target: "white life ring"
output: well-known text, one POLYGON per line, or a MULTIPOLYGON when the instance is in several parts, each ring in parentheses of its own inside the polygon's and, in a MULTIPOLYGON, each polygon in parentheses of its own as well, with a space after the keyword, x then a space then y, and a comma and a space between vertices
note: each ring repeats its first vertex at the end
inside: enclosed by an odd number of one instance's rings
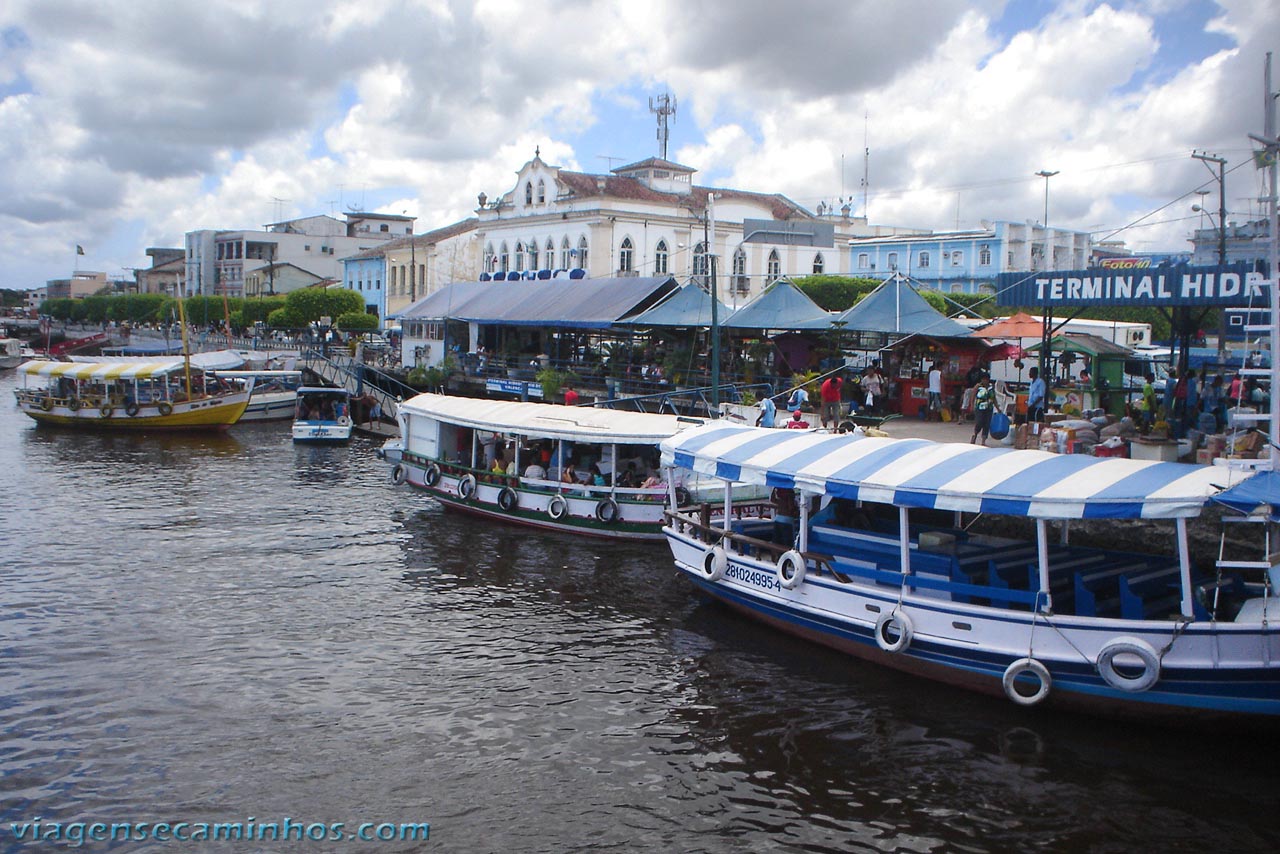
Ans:
POLYGON ((505 486, 499 493, 497 499, 497 503, 502 510, 509 512, 516 508, 519 500, 517 492, 511 486, 505 486))
MULTIPOLYGON (((1099 653, 1097 661, 1097 669, 1104 680, 1112 687, 1123 691, 1136 693, 1146 691, 1156 684, 1160 676, 1160 657, 1152 645, 1138 638, 1125 636, 1114 639, 1106 644, 1099 653), (1128 675, 1116 667, 1115 657, 1123 655, 1133 656, 1139 659, 1142 670, 1135 676, 1128 675)), ((1123 665, 1126 670, 1130 669, 1128 665, 1123 665)))
POLYGON ((390 477, 393 484, 396 485, 402 485, 407 479, 407 470, 405 466, 401 464, 397 464, 391 471, 390 477))
POLYGON ((875 629, 875 639, 878 646, 883 650, 890 653, 897 653, 906 649, 911 643, 913 636, 913 627, 912 622, 907 614, 899 610, 895 610, 889 613, 882 614, 877 621, 875 629), (890 628, 897 633, 896 638, 892 637, 889 633, 890 628))
POLYGON ((793 549, 786 552, 781 555, 776 565, 776 573, 780 583, 785 589, 793 589, 799 586, 804 580, 806 573, 806 562, 801 553, 793 549))
POLYGON ((549 516, 554 520, 560 520, 568 513, 568 507, 566 499, 561 495, 557 494, 551 498, 547 510, 549 516))
POLYGON ((424 475, 424 481, 428 487, 435 487, 439 482, 442 474, 438 465, 432 463, 427 466, 424 475))
POLYGON ((620 510, 617 502, 611 497, 607 497, 598 502, 595 509, 595 515, 598 521, 605 524, 614 524, 620 520, 620 510))
POLYGON ((719 580, 724 576, 728 563, 727 553, 723 547, 717 546, 705 550, 702 565, 702 574, 705 580, 714 582, 719 580))
POLYGON ((1028 707, 1036 705, 1044 700, 1049 695, 1052 685, 1052 678, 1047 668, 1040 662, 1032 658, 1023 658, 1014 661, 1006 669, 1002 678, 1003 689, 1009 699, 1020 705, 1028 707), (1033 674, 1038 680, 1038 688, 1031 694, 1024 694, 1017 690, 1016 679, 1025 673, 1033 674))
POLYGON ((471 474, 466 474, 458 481, 456 489, 458 497, 464 500, 468 500, 475 494, 476 484, 476 480, 475 476, 471 474))

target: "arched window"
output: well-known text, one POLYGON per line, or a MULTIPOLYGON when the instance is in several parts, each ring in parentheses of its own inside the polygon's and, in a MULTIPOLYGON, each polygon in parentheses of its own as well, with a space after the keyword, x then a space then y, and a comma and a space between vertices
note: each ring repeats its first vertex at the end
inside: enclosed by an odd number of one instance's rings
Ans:
POLYGON ((544 179, 540 179, 537 188, 537 202, 544 205, 546 197, 546 188, 544 179))
POLYGON ((550 238, 548 238, 545 245, 545 265, 547 269, 553 268, 555 265, 555 246, 554 241, 550 238))
POLYGON ((767 263, 767 276, 771 282, 781 277, 781 265, 779 256, 777 250, 771 250, 767 263))
POLYGON ((526 269, 524 262, 525 258, 525 251, 523 242, 517 242, 515 249, 515 264, 514 269, 517 271, 522 271, 526 269))
POLYGON ((570 246, 567 236, 562 239, 561 250, 561 259, 560 268, 565 270, 570 269, 571 265, 572 252, 570 246))
POLYGON ((533 270, 539 269, 539 252, 538 245, 536 240, 530 240, 527 246, 528 256, 528 269, 533 270))
POLYGON ((492 243, 486 245, 484 252, 484 258, 482 268, 484 272, 493 273, 496 269, 497 257, 492 243))
POLYGON ((981 244, 979 252, 979 266, 990 266, 992 262, 992 253, 989 244, 981 244))
POLYGON ((525 193, 525 204, 532 204, 533 200, 533 186, 531 182, 526 182, 525 193))
POLYGON ((859 269, 869 269, 870 267, 869 253, 859 253, 857 261, 857 265, 859 269))
POLYGON ((818 275, 823 274, 825 265, 823 255, 819 253, 814 256, 812 270, 813 274, 818 275))
POLYGON ((746 294, 749 290, 749 279, 746 272, 746 264, 747 260, 746 253, 742 247, 738 247, 734 253, 731 264, 732 286, 739 294, 746 294))
POLYGON ((701 242, 694 246, 693 263, 693 276, 705 279, 708 273, 707 245, 701 242))
POLYGON ((500 246, 498 271, 505 273, 510 270, 508 246, 504 241, 500 246))
POLYGON ((963 250, 953 250, 951 254, 951 266, 956 267, 963 266, 964 260, 964 254, 963 250))
POLYGON ((588 269, 588 241, 584 234, 578 242, 577 255, 577 268, 585 270, 588 269))
POLYGON ((920 268, 928 268, 931 263, 931 254, 927 251, 921 251, 918 255, 918 261, 917 266, 920 268))
POLYGON ((654 267, 655 274, 662 274, 664 275, 669 273, 669 249, 666 241, 663 239, 659 241, 655 250, 654 267))
POLYGON ((898 269, 898 255, 895 251, 887 254, 887 263, 890 270, 893 271, 898 269))
POLYGON ((634 262, 634 250, 632 240, 628 237, 624 237, 620 247, 619 256, 619 272, 628 272, 632 271, 634 262))

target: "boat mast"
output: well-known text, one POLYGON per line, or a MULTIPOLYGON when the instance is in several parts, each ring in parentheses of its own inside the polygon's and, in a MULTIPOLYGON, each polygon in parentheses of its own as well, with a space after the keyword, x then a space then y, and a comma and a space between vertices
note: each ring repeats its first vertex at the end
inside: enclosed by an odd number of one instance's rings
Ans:
POLYGON ((1265 160, 1268 164, 1268 183, 1270 211, 1268 258, 1270 285, 1270 379, 1272 416, 1269 421, 1269 454, 1272 471, 1280 469, 1280 424, 1275 415, 1275 395, 1280 386, 1280 362, 1277 358, 1277 346, 1280 341, 1280 250, 1280 195, 1277 190, 1278 160, 1280 156, 1280 140, 1277 136, 1276 101, 1280 94, 1272 91, 1272 52, 1267 52, 1264 73, 1265 108, 1264 113, 1264 132, 1265 160))
POLYGON ((185 382, 187 399, 190 400, 192 397, 190 366, 187 325, 185 321, 185 314, 183 301, 181 297, 176 297, 178 306, 181 329, 185 382))

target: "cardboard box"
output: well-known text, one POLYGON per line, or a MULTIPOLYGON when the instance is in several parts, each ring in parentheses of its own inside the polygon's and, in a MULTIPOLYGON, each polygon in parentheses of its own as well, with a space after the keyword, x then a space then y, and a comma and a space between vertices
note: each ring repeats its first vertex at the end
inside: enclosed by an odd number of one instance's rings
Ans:
POLYGON ((1217 455, 1214 451, 1207 449, 1200 449, 1196 451, 1196 463, 1202 465, 1210 465, 1217 455))

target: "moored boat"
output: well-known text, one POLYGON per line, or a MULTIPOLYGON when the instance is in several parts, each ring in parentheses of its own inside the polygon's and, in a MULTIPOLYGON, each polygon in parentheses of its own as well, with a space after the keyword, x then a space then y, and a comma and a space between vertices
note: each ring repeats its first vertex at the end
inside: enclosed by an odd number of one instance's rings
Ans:
POLYGON ((0 370, 6 370, 16 368, 23 360, 23 349, 25 345, 22 340, 14 338, 0 338, 0 370))
MULTIPOLYGON (((699 490, 694 478, 662 482, 656 475, 658 442, 703 422, 697 419, 606 409, 422 394, 399 405, 400 439, 387 443, 381 453, 392 467, 392 481, 425 490, 449 510, 538 528, 619 539, 661 539, 664 504, 669 499, 683 506, 693 502, 699 490)), ((731 513, 759 512, 758 491, 738 491, 731 513)))
POLYGON ((796 494, 798 524, 793 537, 774 538, 771 523, 746 519, 719 526, 674 507, 665 530, 678 568, 703 592, 779 629, 903 671, 1001 696, 1026 707, 1041 704, 1146 718, 1280 715, 1280 571, 1265 546, 1262 560, 1219 558, 1207 572, 1192 564, 1187 524, 1213 502, 1223 505, 1224 526, 1237 519, 1272 526, 1280 495, 1275 475, 1210 466, 1064 455, 931 442, 776 431, 718 423, 674 436, 662 444, 663 465, 719 478, 724 491, 742 484, 762 484, 796 494), (1027 530, 1027 537, 977 534, 973 523, 978 515, 1006 517, 1006 528, 1027 530), (1103 532, 1105 549, 1079 544, 1083 522, 1120 527, 1103 532), (1151 526, 1167 527, 1152 541, 1151 526))
POLYGON ((301 371, 265 370, 235 370, 230 371, 218 371, 217 375, 227 379, 254 379, 253 391, 245 411, 241 418, 241 422, 293 420, 297 412, 297 399, 298 387, 301 371))
POLYGON ((92 362, 27 361, 17 369, 24 379, 24 387, 14 390, 19 409, 39 423, 87 429, 124 430, 222 430, 237 422, 243 413, 251 393, 249 385, 219 381, 180 357, 148 361, 136 360, 92 362), (28 385, 33 380, 43 381, 43 385, 28 385))
POLYGON ((297 388, 292 429, 292 438, 295 443, 325 444, 340 444, 350 441, 353 426, 350 414, 350 394, 345 388, 322 386, 305 386, 297 388))

